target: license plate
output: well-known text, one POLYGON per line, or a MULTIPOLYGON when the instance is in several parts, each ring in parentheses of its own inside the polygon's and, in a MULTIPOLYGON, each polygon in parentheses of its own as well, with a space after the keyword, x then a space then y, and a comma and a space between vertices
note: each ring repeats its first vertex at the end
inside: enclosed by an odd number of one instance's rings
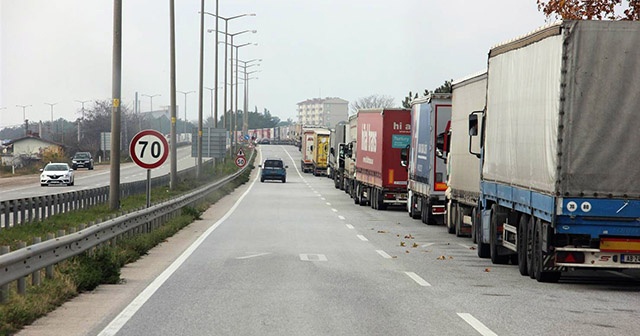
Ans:
POLYGON ((629 263, 640 264, 640 255, 635 254, 631 255, 627 254, 625 255, 621 255, 621 262, 624 263, 629 263))

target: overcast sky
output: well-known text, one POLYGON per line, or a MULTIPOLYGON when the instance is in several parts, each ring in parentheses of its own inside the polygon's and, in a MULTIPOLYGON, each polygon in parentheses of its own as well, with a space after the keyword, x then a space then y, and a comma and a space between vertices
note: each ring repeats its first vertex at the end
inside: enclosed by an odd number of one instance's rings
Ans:
MULTIPOLYGON (((260 66, 248 70, 260 70, 249 83, 249 110, 268 111, 284 120, 295 117, 298 102, 317 97, 339 97, 349 101, 374 94, 392 96, 399 107, 407 93, 437 88, 446 80, 460 78, 485 69, 489 47, 527 33, 548 23, 543 14, 538 11, 535 0, 394 0, 220 0, 219 15, 224 18, 253 12, 257 15, 228 20, 230 33, 256 29, 256 34, 246 33, 235 36, 234 44, 258 43, 239 48, 240 60, 262 59, 260 66)), ((51 120, 51 107, 44 103, 58 103, 53 107, 54 117, 74 120, 80 116, 81 101, 112 98, 113 0, 0 0, 0 128, 23 123, 23 104, 26 118, 32 121, 51 120)), ((153 109, 170 104, 169 33, 169 1, 149 0, 123 0, 122 102, 133 107, 135 94, 160 95, 153 98, 153 109)), ((198 101, 200 0, 176 0, 177 91, 197 91, 187 96, 187 119, 197 121, 198 101)), ((214 34, 205 34, 205 86, 214 87, 214 34)), ((211 115, 211 95, 204 89, 203 110, 205 117, 211 115)), ((219 85, 223 86, 223 46, 220 45, 219 85)), ((151 98, 140 96, 141 111, 150 110, 151 98)), ((184 117, 184 95, 178 93, 179 119, 184 117)), ((215 28, 213 16, 205 16, 205 29, 215 28)), ((205 11, 215 12, 215 0, 206 0, 205 11)), ((218 112, 222 113, 222 89, 218 112)))

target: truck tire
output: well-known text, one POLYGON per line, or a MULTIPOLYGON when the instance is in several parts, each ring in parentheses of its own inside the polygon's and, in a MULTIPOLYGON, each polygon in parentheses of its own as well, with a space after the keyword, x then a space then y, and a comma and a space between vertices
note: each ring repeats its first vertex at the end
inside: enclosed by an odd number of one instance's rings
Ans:
POLYGON ((497 204, 493 204, 491 208, 490 235, 490 257, 493 264, 507 264, 509 261, 509 255, 500 255, 501 246, 498 245, 498 231, 497 229, 498 223, 504 222, 505 216, 499 212, 500 208, 497 204))
POLYGON ((377 189, 374 188, 370 188, 370 191, 369 196, 370 200, 369 204, 372 209, 376 210, 378 209, 377 196, 377 189))
POLYGON ((455 223, 454 221, 455 231, 455 235, 458 237, 462 237, 467 235, 462 233, 462 229, 464 216, 464 207, 457 204, 456 208, 455 223))
POLYGON ((359 193, 358 191, 359 205, 361 206, 365 206, 367 205, 367 201, 364 196, 364 189, 367 188, 362 185, 360 183, 358 187, 359 193))
POLYGON ((419 200, 420 204, 420 209, 421 219, 422 223, 427 224, 428 220, 427 219, 427 204, 426 200, 421 197, 420 198, 419 200))
POLYGON ((483 243, 483 237, 482 226, 481 222, 482 220, 481 217, 475 226, 476 237, 477 243, 477 253, 478 257, 483 258, 489 258, 491 255, 490 248, 490 244, 483 243))
POLYGON ((409 216, 414 219, 420 219, 421 217, 421 213, 417 211, 416 212, 417 204, 416 197, 415 197, 412 195, 408 201, 409 207, 409 216))
POLYGON ((378 210, 386 210, 387 206, 388 205, 384 203, 384 194, 382 190, 378 190, 376 193, 376 198, 377 206, 376 206, 378 210))
POLYGON ((476 230, 476 226, 479 221, 477 218, 477 212, 476 207, 473 207, 471 211, 471 223, 472 221, 471 228, 471 235, 472 241, 474 244, 477 243, 477 237, 476 230))
POLYGON ((558 282, 561 275, 561 273, 552 271, 544 271, 544 263, 545 255, 542 250, 543 233, 544 227, 544 222, 538 219, 536 222, 534 234, 534 248, 533 252, 534 272, 535 279, 539 282, 553 283, 558 282))
POLYGON ((455 203, 451 201, 449 201, 447 205, 447 213, 445 217, 446 221, 447 233, 451 234, 455 233, 456 227, 455 227, 457 212, 457 203, 455 203))
POLYGON ((531 254, 528 250, 528 240, 527 235, 530 218, 530 216, 526 214, 522 214, 518 222, 517 235, 517 242, 518 268, 521 275, 525 276, 529 275, 529 271, 527 261, 527 254, 531 254))
POLYGON ((538 219, 532 217, 527 224, 527 265, 528 275, 533 279, 535 278, 534 265, 533 254, 535 237, 534 236, 535 230, 535 226, 538 219))

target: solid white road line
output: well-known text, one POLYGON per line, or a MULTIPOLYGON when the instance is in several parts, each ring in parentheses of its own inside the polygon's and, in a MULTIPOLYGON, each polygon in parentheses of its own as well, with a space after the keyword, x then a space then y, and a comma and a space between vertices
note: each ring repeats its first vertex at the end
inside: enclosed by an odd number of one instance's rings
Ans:
POLYGON ((406 272, 404 273, 421 286, 425 287, 429 287, 432 285, 430 284, 415 273, 413 272, 406 272))
POLYGON ((355 227, 350 224, 346 224, 346 227, 349 229, 355 229, 353 228, 355 227))
POLYGON ((433 245, 436 243, 426 243, 428 244, 423 244, 422 247, 428 247, 433 245))
POLYGON ((464 320, 483 336, 496 336, 498 335, 488 328, 482 323, 471 315, 472 314, 464 313, 457 313, 457 315, 461 317, 464 320))
POLYGON ((227 213, 208 229, 191 245, 164 271, 147 287, 112 321, 97 336, 108 336, 115 335, 135 314, 167 280, 190 256, 214 230, 215 230, 234 213, 236 209, 253 187, 257 180, 256 178, 242 196, 236 202, 227 213))
POLYGON ((357 235, 358 238, 363 241, 368 241, 368 239, 362 235, 357 235))
POLYGON ((376 250, 376 252, 384 258, 387 259, 391 259, 392 257, 384 251, 382 250, 376 250))

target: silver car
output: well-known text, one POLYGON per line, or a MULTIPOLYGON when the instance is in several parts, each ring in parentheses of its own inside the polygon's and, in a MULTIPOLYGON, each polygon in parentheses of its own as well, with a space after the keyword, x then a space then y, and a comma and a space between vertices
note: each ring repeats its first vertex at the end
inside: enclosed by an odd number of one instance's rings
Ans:
POLYGON ((47 186, 51 184, 65 184, 69 186, 74 186, 74 173, 70 166, 66 163, 49 163, 43 168, 45 169, 40 169, 41 173, 40 178, 40 182, 41 186, 47 186))

